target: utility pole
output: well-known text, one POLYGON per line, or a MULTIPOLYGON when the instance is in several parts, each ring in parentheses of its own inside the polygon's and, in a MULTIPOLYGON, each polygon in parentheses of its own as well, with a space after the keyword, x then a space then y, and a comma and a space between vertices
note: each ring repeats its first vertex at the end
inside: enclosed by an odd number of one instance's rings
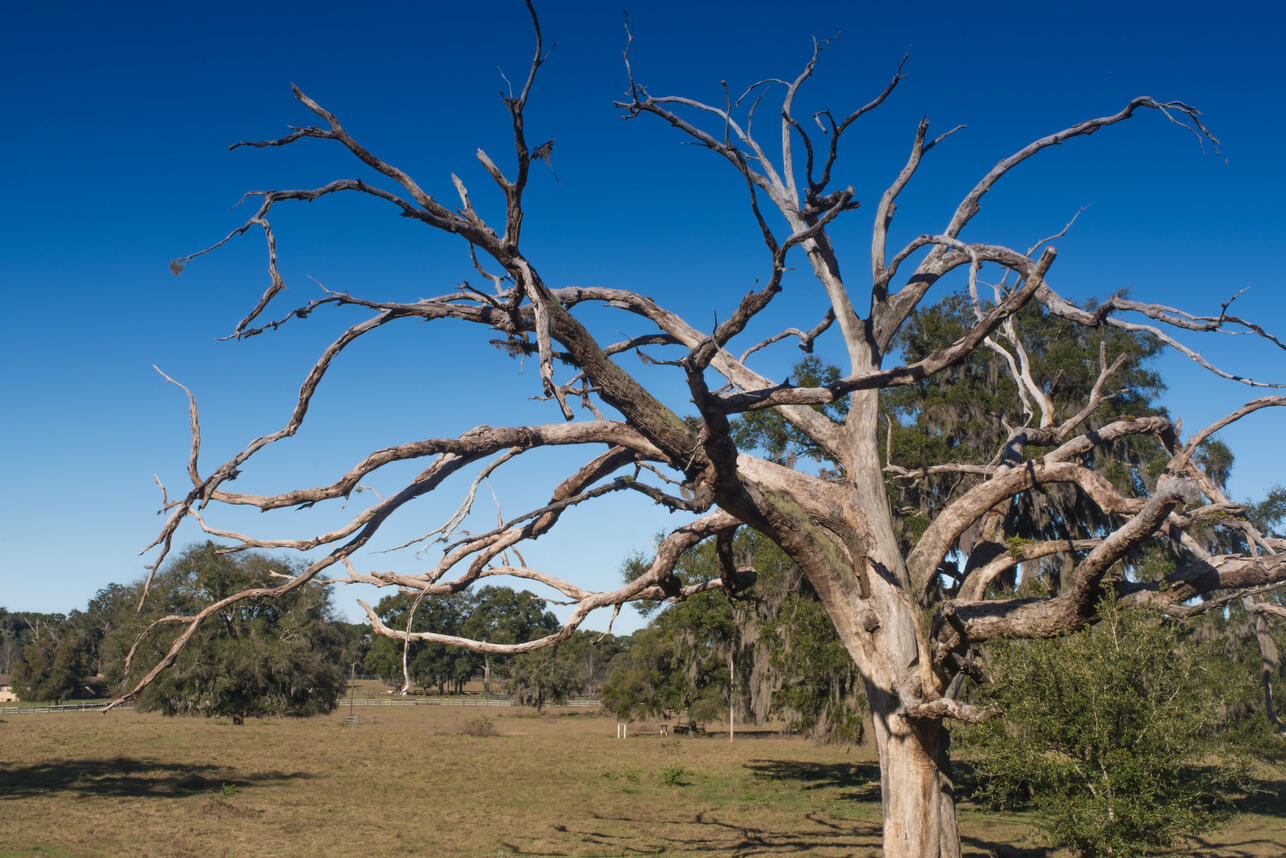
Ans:
POLYGON ((349 717, 350 723, 354 715, 353 709, 354 705, 355 687, 355 674, 356 660, 350 666, 350 710, 349 717))
POLYGON ((734 739, 735 688, 734 656, 735 647, 730 645, 729 654, 729 737, 730 744, 734 739))

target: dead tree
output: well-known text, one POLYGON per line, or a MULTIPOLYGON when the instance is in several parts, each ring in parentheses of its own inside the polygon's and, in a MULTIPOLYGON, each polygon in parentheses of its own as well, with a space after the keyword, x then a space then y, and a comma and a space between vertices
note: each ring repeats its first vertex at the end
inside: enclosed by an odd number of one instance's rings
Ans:
MULTIPOLYGON (((952 132, 931 137, 927 120, 914 129, 907 159, 876 205, 868 266, 850 262, 843 278, 830 228, 859 204, 853 189, 834 182, 844 134, 895 90, 900 72, 872 100, 844 115, 795 116, 795 97, 813 74, 821 44, 794 80, 766 80, 721 105, 650 93, 633 75, 626 38, 624 115, 659 118, 741 175, 765 251, 763 280, 738 299, 711 300, 720 320, 709 330, 630 290, 548 284, 523 247, 524 201, 533 160, 549 153, 527 140, 526 109, 546 54, 534 10, 536 52, 520 90, 504 98, 516 151, 504 166, 480 149, 476 156, 504 200, 504 222, 484 220, 463 180, 451 174, 459 202, 444 203, 356 140, 335 116, 299 89, 294 94, 320 121, 280 138, 236 145, 286 146, 302 140, 333 141, 398 190, 348 178, 306 190, 257 191, 258 211, 215 246, 174 262, 174 269, 254 229, 267 240, 269 285, 233 336, 252 337, 326 306, 351 308, 364 315, 325 349, 306 376, 289 421, 205 474, 198 468, 199 420, 191 393, 190 491, 165 504, 156 570, 184 520, 245 548, 328 549, 328 553, 276 588, 246 590, 190 616, 165 619, 181 628, 168 655, 148 672, 139 689, 167 667, 202 621, 236 599, 282 595, 332 569, 350 581, 410 589, 430 599, 499 575, 545 584, 574 606, 560 631, 539 640, 507 645, 420 632, 408 637, 498 654, 526 652, 564 640, 593 611, 640 599, 676 599, 717 587, 736 592, 748 582, 731 561, 712 579, 680 587, 671 570, 682 552, 710 538, 727 547, 736 528, 748 525, 776 542, 806 575, 865 680, 881 767, 885 855, 958 856, 960 845, 945 753, 949 720, 979 717, 953 693, 975 647, 991 638, 1057 637, 1094 622, 1095 605, 1109 585, 1125 600, 1182 612, 1205 596, 1255 590, 1286 579, 1286 542, 1257 532, 1194 461, 1194 450, 1213 432, 1258 410, 1286 404, 1286 396, 1261 397, 1185 440, 1170 419, 1150 415, 1087 429, 1117 365, 1104 358, 1098 384, 1076 413, 1058 413, 1029 366, 1012 319, 1029 301, 1075 323, 1150 333, 1225 379, 1230 377, 1180 341, 1186 332, 1239 331, 1273 340, 1261 327, 1226 311, 1207 317, 1116 296, 1089 311, 1061 296, 1050 276, 1057 251, 1044 242, 1027 252, 964 237, 985 196, 1009 172, 1046 149, 1145 115, 1161 117, 1215 143, 1191 106, 1136 97, 1116 113, 1087 120, 1042 137, 1001 160, 948 212, 945 227, 897 248, 887 246, 898 198, 930 151, 952 132), (267 495, 239 493, 229 483, 260 451, 297 432, 329 367, 357 339, 403 319, 463 321, 538 364, 541 394, 556 404, 563 420, 542 425, 479 426, 458 436, 415 440, 369 453, 330 484, 267 495), (265 325, 260 319, 283 287, 270 218, 279 204, 357 193, 381 200, 395 214, 459 237, 461 252, 494 289, 460 288, 404 304, 330 292, 265 325), (983 347, 1001 352, 1030 413, 989 463, 942 462, 931 471, 973 477, 905 553, 895 535, 885 479, 926 479, 886 461, 877 417, 880 391, 929 378, 983 347), (400 508, 462 472, 476 475, 460 513, 464 514, 484 476, 551 444, 584 449, 583 464, 559 482, 548 502, 483 533, 457 534, 431 569, 405 572, 359 571, 352 558, 400 508), (618 492, 634 492, 692 517, 662 540, 645 575, 614 590, 596 592, 522 561, 519 545, 548 535, 567 509, 618 492), (407 460, 426 463, 412 480, 336 529, 305 539, 265 539, 221 529, 206 518, 221 504, 276 510, 343 500, 376 469, 407 460), (1004 509, 1014 498, 1052 486, 1074 486, 1099 507, 1111 526, 1084 540, 1006 545, 1004 509), (893 338, 935 284, 954 272, 967 283, 977 313, 970 329, 952 344, 910 364, 888 366, 893 338), (741 413, 770 408, 838 465, 838 475, 817 475, 760 458, 735 445, 730 425, 741 413), (778 342, 811 344, 823 336, 839 342, 847 359, 841 378, 815 387, 775 382, 754 369, 752 357, 778 342), (1155 437, 1170 457, 1153 490, 1123 493, 1088 464, 1093 449, 1130 435, 1155 437), (759 343, 745 341, 748 323, 788 313, 774 305, 789 264, 810 270, 830 309, 759 343), (1059 554, 1070 556, 1068 586, 1047 598, 993 598, 989 584, 1013 565, 1059 554), (646 346, 683 378, 691 403, 667 404, 627 369, 623 357, 646 346), (1131 551, 1160 539, 1176 553, 1179 565, 1165 581, 1147 583, 1109 575, 1131 551), (602 339, 577 318, 588 305, 602 305, 644 320, 651 333, 628 340, 602 339), (1236 527, 1251 548, 1243 555, 1214 555, 1188 531, 1205 526, 1236 527), (770 121, 781 151, 770 154, 751 132, 751 114, 779 92, 770 121), (849 406, 841 422, 812 407, 842 400, 849 406)), ((387 626, 367 607, 374 629, 397 640, 409 633, 387 626)))

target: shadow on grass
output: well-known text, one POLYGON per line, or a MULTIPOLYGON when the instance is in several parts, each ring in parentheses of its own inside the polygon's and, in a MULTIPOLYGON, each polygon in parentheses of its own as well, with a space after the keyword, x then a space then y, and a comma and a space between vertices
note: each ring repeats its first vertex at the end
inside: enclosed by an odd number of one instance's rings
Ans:
MULTIPOLYGON (((879 856, 882 830, 878 821, 861 821, 820 812, 802 814, 783 826, 769 829, 733 810, 682 813, 672 808, 654 808, 628 815, 591 815, 590 820, 552 826, 564 839, 552 852, 548 847, 538 850, 512 842, 500 844, 507 854, 515 856, 553 856, 583 854, 587 849, 597 854, 629 856, 664 855, 719 855, 774 856, 820 854, 879 856)), ((789 783, 802 790, 834 789, 841 798, 879 805, 879 770, 874 763, 853 764, 753 759, 744 766, 758 778, 789 783)), ((1274 840, 1234 838, 1191 839, 1187 845, 1162 854, 1219 856, 1223 858, 1273 855, 1274 840)), ((1049 858, 1063 853, 1049 847, 1013 845, 989 838, 1000 834, 962 835, 962 853, 965 858, 1049 858)), ((1236 801, 1236 812, 1282 815, 1286 812, 1286 781, 1258 781, 1246 795, 1236 801)), ((956 775, 967 782, 977 775, 968 767, 956 775)))
MULTIPOLYGON (((845 791, 839 794, 844 799, 870 803, 878 806, 881 800, 879 767, 875 762, 857 764, 837 763, 823 763, 771 760, 753 760, 746 766, 760 778, 797 782, 802 789, 836 788, 845 791)), ((1001 858, 1046 858, 1054 853, 1044 848, 1023 848, 970 836, 962 836, 962 853, 967 858, 994 856, 1001 858)), ((880 826, 867 824, 869 836, 875 838, 874 843, 863 839, 862 845, 879 847, 880 826)), ((855 824, 845 821, 843 825, 853 829, 855 824)))
POLYGON ((1269 780, 1255 779, 1248 782, 1245 794, 1235 799, 1232 804, 1233 810, 1239 813, 1246 813, 1279 817, 1286 817, 1286 780, 1269 780))
MULTIPOLYGON (((806 855, 810 854, 879 855, 881 831, 879 822, 865 822, 814 811, 800 815, 785 827, 770 829, 736 811, 703 810, 694 814, 660 811, 632 815, 609 816, 594 814, 589 822, 555 826, 555 830, 580 841, 566 846, 564 852, 530 851, 515 843, 502 844, 511 855, 581 854, 587 846, 614 855, 806 855)), ((789 782, 801 790, 836 789, 842 791, 834 797, 863 802, 879 802, 879 772, 876 764, 835 764, 760 759, 751 761, 744 766, 756 779, 789 782)))
POLYGON ((793 781, 799 784, 801 789, 808 790, 827 788, 837 788, 850 790, 839 796, 845 799, 879 804, 880 800, 880 771, 877 763, 825 763, 779 760, 752 760, 744 766, 757 777, 765 780, 793 781))
POLYGON ((1048 858, 1056 853, 1052 849, 1040 847, 1022 847, 1009 845, 969 836, 961 836, 963 858, 974 858, 974 856, 982 856, 1000 858, 1048 858))
POLYGON ((827 854, 876 855, 880 845, 880 826, 876 823, 866 823, 843 819, 832 819, 817 813, 806 813, 789 831, 769 830, 753 824, 724 820, 722 812, 702 811, 692 815, 593 816, 593 820, 607 825, 556 826, 557 831, 580 838, 580 843, 564 852, 528 851, 515 843, 503 843, 504 849, 511 855, 548 855, 582 854, 586 845, 602 848, 612 855, 806 855, 823 851, 827 854), (618 833, 610 833, 597 828, 616 829, 618 833), (622 826, 630 830, 620 833, 622 826))
POLYGON ((229 788, 239 789, 255 785, 311 777, 308 773, 260 772, 245 774, 230 768, 211 765, 175 764, 122 757, 107 759, 85 759, 0 769, 0 801, 60 792, 106 797, 180 797, 229 788))

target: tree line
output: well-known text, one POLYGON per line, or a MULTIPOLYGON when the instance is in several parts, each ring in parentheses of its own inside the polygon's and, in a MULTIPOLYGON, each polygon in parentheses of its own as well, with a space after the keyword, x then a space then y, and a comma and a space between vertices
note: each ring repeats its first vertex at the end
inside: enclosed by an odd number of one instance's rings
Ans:
MULTIPOLYGON (((440 643, 413 641, 406 644, 380 635, 373 640, 363 662, 366 670, 406 693, 414 684, 423 690, 461 693, 469 680, 481 676, 484 695, 502 689, 520 703, 542 709, 546 703, 562 703, 575 694, 597 694, 615 657, 630 646, 630 639, 582 631, 561 642, 556 648, 509 656, 483 654, 440 643)), ((559 628, 560 623, 543 600, 530 593, 495 585, 438 599, 418 601, 412 593, 401 593, 383 598, 376 606, 376 615, 390 627, 408 631, 472 637, 483 635, 499 643, 516 644, 538 639, 559 628)))
MULTIPOLYGON (((198 631, 174 665, 138 698, 137 707, 170 715, 228 716, 235 720, 264 715, 306 716, 333 711, 354 673, 373 674, 402 691, 462 692, 467 681, 480 676, 484 693, 502 693, 538 709, 579 694, 597 694, 616 656, 628 648, 629 638, 585 632, 571 637, 555 649, 509 657, 482 656, 442 644, 414 643, 407 647, 373 634, 369 624, 338 620, 327 587, 314 584, 292 591, 288 598, 239 600, 198 631)), ((173 644, 183 618, 202 605, 249 587, 268 587, 300 570, 296 561, 252 551, 229 553, 228 548, 208 541, 183 551, 148 581, 143 611, 137 609, 145 581, 105 586, 82 609, 63 614, 0 611, 0 653, 18 695, 24 700, 53 701, 100 697, 132 685, 173 644)), ((378 603, 378 616, 391 625, 446 634, 485 634, 517 644, 544 635, 559 622, 533 593, 492 586, 478 592, 417 605, 409 593, 386 597, 378 603)))

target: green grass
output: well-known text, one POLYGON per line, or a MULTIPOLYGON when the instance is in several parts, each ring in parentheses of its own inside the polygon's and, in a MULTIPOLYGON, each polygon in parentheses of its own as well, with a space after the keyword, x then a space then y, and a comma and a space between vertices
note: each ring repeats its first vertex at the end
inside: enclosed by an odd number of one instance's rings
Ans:
MULTIPOLYGON (((879 855, 879 775, 870 749, 819 748, 803 740, 761 735, 664 738, 639 732, 627 741, 615 740, 614 720, 582 713, 536 716, 522 709, 487 709, 499 735, 476 737, 463 732, 480 711, 467 706, 361 708, 357 726, 343 726, 346 709, 319 718, 251 720, 242 726, 123 712, 7 716, 0 721, 0 819, 5 820, 0 856, 240 856, 413 855, 450 856, 787 855, 879 855)), ((1264 856, 1286 854, 1282 772, 1265 778, 1278 792, 1253 804, 1221 834, 1178 854, 1264 856)), ((1008 854, 1045 855, 1029 816, 991 813, 964 804, 960 813, 966 855, 986 856, 1003 843, 1026 850, 1008 854)))

